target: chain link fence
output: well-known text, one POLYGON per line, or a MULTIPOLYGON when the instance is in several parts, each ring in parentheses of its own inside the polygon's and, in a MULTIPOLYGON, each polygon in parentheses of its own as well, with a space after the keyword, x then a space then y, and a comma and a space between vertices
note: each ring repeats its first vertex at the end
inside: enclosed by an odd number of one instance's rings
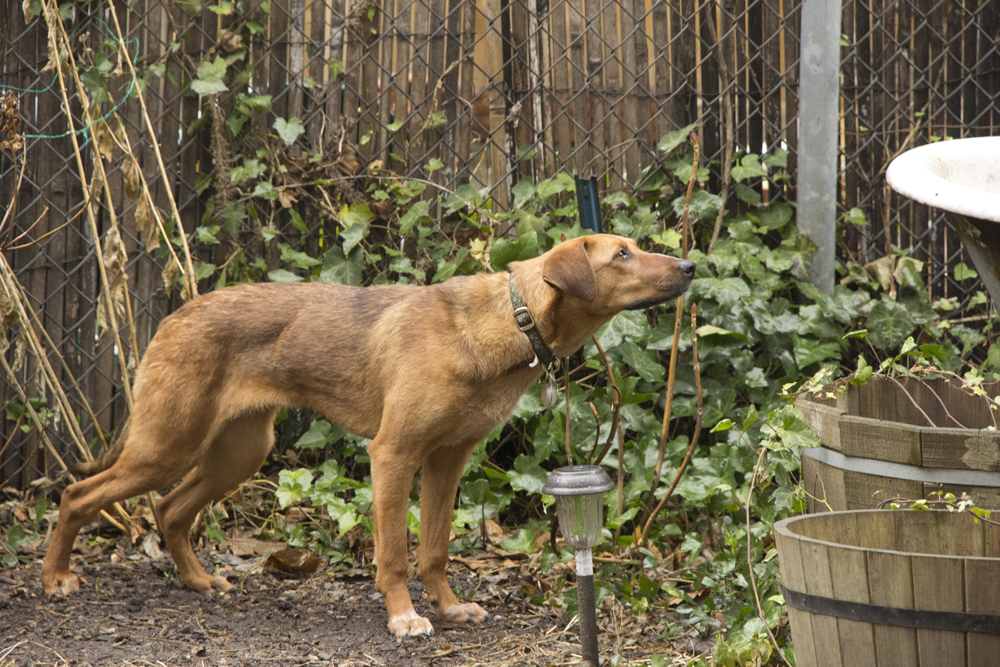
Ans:
MULTIPOLYGON (((138 71, 137 83, 113 47, 118 37, 107 6, 65 6, 63 18, 85 89, 106 125, 106 134, 88 133, 77 89, 69 85, 67 107, 51 62, 46 23, 8 0, 0 88, 15 97, 25 148, 0 148, 0 201, 11 214, 2 233, 4 254, 48 338, 45 346, 59 384, 79 386, 67 394, 78 416, 93 408, 95 420, 80 419, 84 436, 91 441, 120 427, 129 411, 121 380, 162 319, 182 302, 165 248, 145 253, 149 210, 178 210, 180 227, 192 238, 195 271, 205 289, 223 283, 239 248, 254 244, 268 270, 290 265, 280 242, 316 251, 332 232, 314 219, 247 220, 222 244, 198 240, 222 197, 240 201, 226 156, 248 136, 294 135, 279 159, 292 177, 318 179, 316 163, 348 184, 374 166, 446 193, 468 186, 488 192, 495 211, 509 210, 514 186, 524 177, 538 181, 559 172, 598 177, 605 192, 635 185, 658 156, 657 143, 664 134, 695 123, 713 192, 726 192, 733 155, 788 150, 789 184, 764 186, 768 198, 794 200, 797 130, 800 0, 245 0, 206 5, 200 0, 139 0, 119 10, 128 55, 138 71), (98 336, 101 281, 96 243, 114 227, 121 233, 135 335, 98 336), (130 144, 135 166, 149 182, 149 202, 133 196, 133 160, 119 149, 106 151, 107 194, 93 190, 94 158, 103 140, 130 144), (238 61, 244 77, 204 95, 191 86, 238 61), (242 113, 266 98, 267 114, 242 113), (97 210, 93 222, 84 209, 90 192, 97 210), (143 91, 144 111, 133 87, 143 91)), ((994 134, 1000 110, 1000 0, 957 3, 949 0, 843 1, 840 205, 845 215, 868 225, 842 225, 843 253, 864 264, 898 246, 923 259, 930 294, 968 299, 977 288, 953 277, 963 250, 941 214, 890 195, 883 178, 888 159, 909 147, 942 138, 994 134)), ((51 449, 29 428, 13 377, 42 409, 51 392, 35 359, 24 359, 16 337, 5 353, 13 372, 0 382, 8 415, 0 426, 0 485, 23 486, 63 468, 66 424, 59 409, 48 414, 51 449)), ((24 7, 40 13, 41 3, 34 0, 24 7)))

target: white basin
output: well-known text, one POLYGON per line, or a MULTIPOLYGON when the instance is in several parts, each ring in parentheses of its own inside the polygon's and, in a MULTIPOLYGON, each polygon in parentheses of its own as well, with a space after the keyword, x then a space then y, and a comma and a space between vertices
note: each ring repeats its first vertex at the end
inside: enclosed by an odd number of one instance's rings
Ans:
POLYGON ((995 303, 1000 304, 1000 203, 1000 137, 984 137, 937 142, 907 151, 893 160, 886 173, 887 183, 897 192, 920 203, 946 211, 995 303))

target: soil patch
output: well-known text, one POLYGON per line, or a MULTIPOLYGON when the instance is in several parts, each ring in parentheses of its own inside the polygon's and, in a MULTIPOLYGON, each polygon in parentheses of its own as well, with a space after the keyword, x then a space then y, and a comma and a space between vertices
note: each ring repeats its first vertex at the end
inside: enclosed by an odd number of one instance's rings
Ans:
POLYGON ((38 563, 0 571, 0 667, 34 664, 67 665, 315 665, 319 664, 352 665, 566 665, 580 662, 574 627, 566 631, 567 619, 550 608, 531 604, 521 590, 516 573, 480 577, 453 563, 451 578, 492 614, 482 626, 453 626, 434 619, 418 582, 411 582, 410 590, 418 611, 433 621, 436 634, 428 638, 410 638, 398 643, 388 632, 386 611, 369 572, 320 573, 307 578, 293 577, 269 568, 245 577, 230 593, 208 595, 191 592, 176 580, 170 559, 140 562, 73 564, 88 583, 75 595, 46 597, 40 587, 38 563))

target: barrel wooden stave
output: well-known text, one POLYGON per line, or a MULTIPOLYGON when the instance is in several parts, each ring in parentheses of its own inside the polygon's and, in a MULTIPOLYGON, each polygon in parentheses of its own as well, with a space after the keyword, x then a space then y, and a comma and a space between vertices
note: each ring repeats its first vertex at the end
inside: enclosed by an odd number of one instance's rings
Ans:
MULTIPOLYGON (((782 581, 786 589, 846 601, 906 609, 1000 615, 1000 596, 996 595, 996 582, 1000 580, 1000 527, 974 520, 970 515, 941 511, 930 512, 869 510, 820 514, 779 522, 775 531, 782 581)), ((797 662, 801 667, 835 665, 843 667, 861 665, 927 667, 934 665, 996 665, 1000 654, 1000 636, 985 634, 913 628, 870 623, 798 610, 789 606, 789 617, 797 662)))
MULTIPOLYGON (((964 470, 997 473, 997 486, 982 486, 982 479, 965 485, 941 484, 941 475, 931 477, 932 481, 910 474, 913 479, 897 479, 871 471, 841 470, 830 464, 843 465, 826 457, 827 463, 811 461, 803 454, 803 485, 808 494, 824 500, 834 510, 875 508, 883 499, 894 497, 913 499, 934 497, 936 492, 966 494, 980 507, 1000 509, 1000 431, 983 429, 992 424, 992 416, 985 403, 966 394, 954 383, 944 379, 895 381, 878 378, 861 387, 850 387, 846 393, 832 398, 824 394, 801 396, 796 403, 803 413, 806 422, 819 436, 824 448, 853 458, 913 466, 917 469, 964 470)), ((827 511, 826 504, 817 500, 809 500, 809 512, 827 511)), ((999 384, 986 388, 990 394, 997 394, 999 384)))

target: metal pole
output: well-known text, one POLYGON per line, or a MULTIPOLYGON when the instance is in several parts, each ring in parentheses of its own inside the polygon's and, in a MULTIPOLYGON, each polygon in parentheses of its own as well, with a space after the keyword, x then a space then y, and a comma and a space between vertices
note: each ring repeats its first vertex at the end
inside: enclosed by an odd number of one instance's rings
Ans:
POLYGON ((598 667, 600 663, 598 650, 592 555, 591 548, 575 551, 576 560, 579 621, 579 629, 582 657, 585 663, 598 667))
POLYGON ((833 292, 835 257, 836 186, 838 155, 839 78, 841 19, 841 0, 804 0, 801 21, 800 95, 799 104, 798 191, 797 222, 800 233, 809 237, 819 248, 812 263, 810 281, 828 294, 833 292))

